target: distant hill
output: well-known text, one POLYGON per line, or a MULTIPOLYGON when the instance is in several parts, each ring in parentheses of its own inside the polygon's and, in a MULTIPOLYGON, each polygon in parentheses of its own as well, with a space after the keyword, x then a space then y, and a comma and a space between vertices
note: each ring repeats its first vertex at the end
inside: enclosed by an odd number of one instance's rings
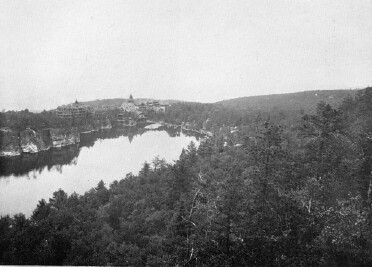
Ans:
POLYGON ((221 101, 215 104, 221 104, 225 107, 241 110, 264 110, 269 111, 274 109, 285 110, 300 110, 302 109, 306 112, 310 112, 314 110, 317 103, 323 101, 334 107, 337 107, 347 95, 353 96, 360 90, 318 90, 314 91, 309 91, 293 93, 279 94, 245 97, 221 101))
MULTIPOLYGON (((309 91, 293 93, 279 94, 256 96, 244 97, 221 101, 215 103, 225 107, 240 110, 253 111, 262 110, 269 111, 277 109, 281 110, 294 111, 304 110, 306 112, 310 112, 316 109, 316 104, 322 101, 328 103, 334 107, 337 107, 347 95, 354 96, 360 90, 315 90, 313 91, 309 91)), ((95 107, 109 106, 120 107, 127 98, 115 98, 113 99, 98 99, 90 101, 80 102, 95 107)), ((162 104, 172 104, 180 102, 185 102, 187 101, 171 100, 160 100, 144 98, 135 98, 136 102, 158 101, 162 104)))
POLYGON ((98 99, 90 101, 82 102, 80 102, 93 107, 110 106, 119 106, 123 103, 125 99, 123 98, 117 98, 113 99, 98 99))

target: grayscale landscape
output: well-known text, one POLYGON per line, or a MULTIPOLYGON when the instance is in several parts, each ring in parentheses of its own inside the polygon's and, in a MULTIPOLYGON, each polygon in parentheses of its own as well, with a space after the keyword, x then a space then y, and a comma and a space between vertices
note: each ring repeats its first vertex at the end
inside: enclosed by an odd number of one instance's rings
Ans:
POLYGON ((138 0, 108 1, 4 0, 0 5, 0 265, 139 266, 372 266, 372 16, 372 1, 255 1, 138 0))

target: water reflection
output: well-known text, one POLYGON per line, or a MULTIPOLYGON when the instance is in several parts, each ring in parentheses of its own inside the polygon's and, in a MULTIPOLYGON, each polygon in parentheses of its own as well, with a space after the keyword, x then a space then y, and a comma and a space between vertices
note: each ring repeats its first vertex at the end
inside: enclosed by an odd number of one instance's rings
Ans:
POLYGON ((0 158, 0 215, 11 214, 22 212, 29 216, 41 198, 49 199, 53 192, 61 188, 70 194, 74 192, 82 194, 96 185, 102 179, 108 185, 113 181, 124 177, 128 172, 138 173, 145 161, 151 162, 158 155, 170 162, 178 158, 183 148, 187 146, 191 141, 198 143, 200 136, 192 136, 192 133, 185 133, 177 129, 161 129, 157 131, 147 131, 143 129, 130 128, 132 129, 115 129, 81 134, 81 144, 58 149, 54 148, 47 151, 34 154, 24 154, 18 157, 10 158, 0 158))
MULTIPOLYGON (((81 141, 79 145, 74 145, 61 148, 52 148, 47 151, 41 152, 34 154, 23 154, 20 156, 9 158, 0 158, 0 178, 7 177, 5 176, 13 175, 17 177, 26 175, 30 178, 29 172, 36 172, 40 173, 45 169, 49 171, 53 168, 62 173, 62 166, 67 165, 76 165, 79 154, 82 147, 92 147, 97 141, 105 139, 114 139, 123 136, 128 137, 129 143, 132 143, 133 139, 138 136, 142 136, 147 130, 143 128, 137 128, 133 127, 131 128, 105 130, 81 134, 81 141)), ((164 131, 171 137, 180 137, 181 133, 180 129, 162 128, 156 131, 164 131)), ((189 132, 183 132, 184 135, 189 137, 193 136, 198 141, 201 136, 193 135, 189 132)))
POLYGON ((54 167, 61 170, 61 166, 65 165, 76 164, 76 157, 78 157, 80 151, 79 146, 73 145, 59 149, 50 149, 50 150, 34 154, 23 154, 19 156, 11 158, 0 158, 0 176, 2 177, 12 175, 17 176, 21 176, 26 175, 30 172, 37 172, 41 173, 45 169, 49 171, 54 167))

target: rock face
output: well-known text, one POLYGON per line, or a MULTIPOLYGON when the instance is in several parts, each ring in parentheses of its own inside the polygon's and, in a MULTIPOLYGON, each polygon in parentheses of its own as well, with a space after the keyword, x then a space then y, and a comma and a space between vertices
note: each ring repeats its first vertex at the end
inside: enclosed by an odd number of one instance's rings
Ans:
POLYGON ((43 134, 41 134, 30 129, 28 129, 20 131, 20 143, 22 150, 22 152, 27 153, 36 153, 40 151, 44 151, 50 148, 50 145, 48 146, 49 141, 46 145, 45 141, 47 141, 47 135, 46 137, 44 133, 44 137, 43 139, 43 134))
POLYGON ((52 147, 61 147, 79 143, 80 141, 80 134, 76 128, 68 129, 44 129, 35 131, 31 129, 22 130, 18 134, 18 131, 14 131, 8 128, 0 128, 0 156, 14 156, 21 155, 21 153, 35 153, 47 150, 52 147))
POLYGON ((50 133, 52 145, 54 147, 59 147, 66 146, 79 143, 80 141, 80 134, 76 128, 71 128, 73 129, 50 129, 50 133))
POLYGON ((0 156, 15 156, 20 155, 22 151, 20 145, 19 141, 18 132, 5 128, 1 128, 3 129, 0 129, 0 156))
POLYGON ((97 120, 92 123, 94 124, 89 124, 81 126, 80 127, 80 132, 85 134, 86 133, 96 132, 100 130, 107 129, 111 129, 112 127, 111 123, 109 119, 105 119, 107 120, 101 121, 97 120))
POLYGON ((49 129, 40 129, 42 130, 37 130, 38 134, 39 133, 46 148, 47 149, 51 148, 52 144, 51 136, 50 131, 49 129))

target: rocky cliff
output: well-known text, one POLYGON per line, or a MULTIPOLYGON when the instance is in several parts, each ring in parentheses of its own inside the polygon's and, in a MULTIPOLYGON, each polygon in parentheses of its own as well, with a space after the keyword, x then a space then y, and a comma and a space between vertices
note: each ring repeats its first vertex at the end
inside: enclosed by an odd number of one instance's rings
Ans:
POLYGON ((47 133, 44 130, 40 133, 35 131, 31 129, 25 129, 27 130, 20 131, 20 143, 22 150, 22 152, 27 153, 36 153, 40 151, 44 151, 49 149, 50 147, 50 142, 49 142, 47 133))
POLYGON ((0 156, 15 156, 20 155, 22 151, 19 140, 18 133, 7 128, 3 128, 1 129, 0 130, 0 156))
POLYGON ((112 125, 109 119, 105 119, 107 120, 101 121, 97 120, 92 123, 94 124, 88 124, 81 126, 80 125, 79 131, 82 133, 87 133, 96 132, 100 130, 109 129, 113 128, 112 127, 112 125))
POLYGON ((80 134, 77 129, 78 128, 73 128, 69 129, 50 129, 50 133, 52 145, 54 147, 59 147, 66 146, 79 143, 80 141, 80 134))
POLYGON ((52 147, 61 147, 76 144, 80 142, 80 134, 76 128, 68 129, 43 129, 35 131, 31 129, 21 130, 20 132, 16 131, 6 128, 0 128, 0 156, 14 156, 21 155, 21 153, 36 153, 41 151, 45 151, 52 147))

